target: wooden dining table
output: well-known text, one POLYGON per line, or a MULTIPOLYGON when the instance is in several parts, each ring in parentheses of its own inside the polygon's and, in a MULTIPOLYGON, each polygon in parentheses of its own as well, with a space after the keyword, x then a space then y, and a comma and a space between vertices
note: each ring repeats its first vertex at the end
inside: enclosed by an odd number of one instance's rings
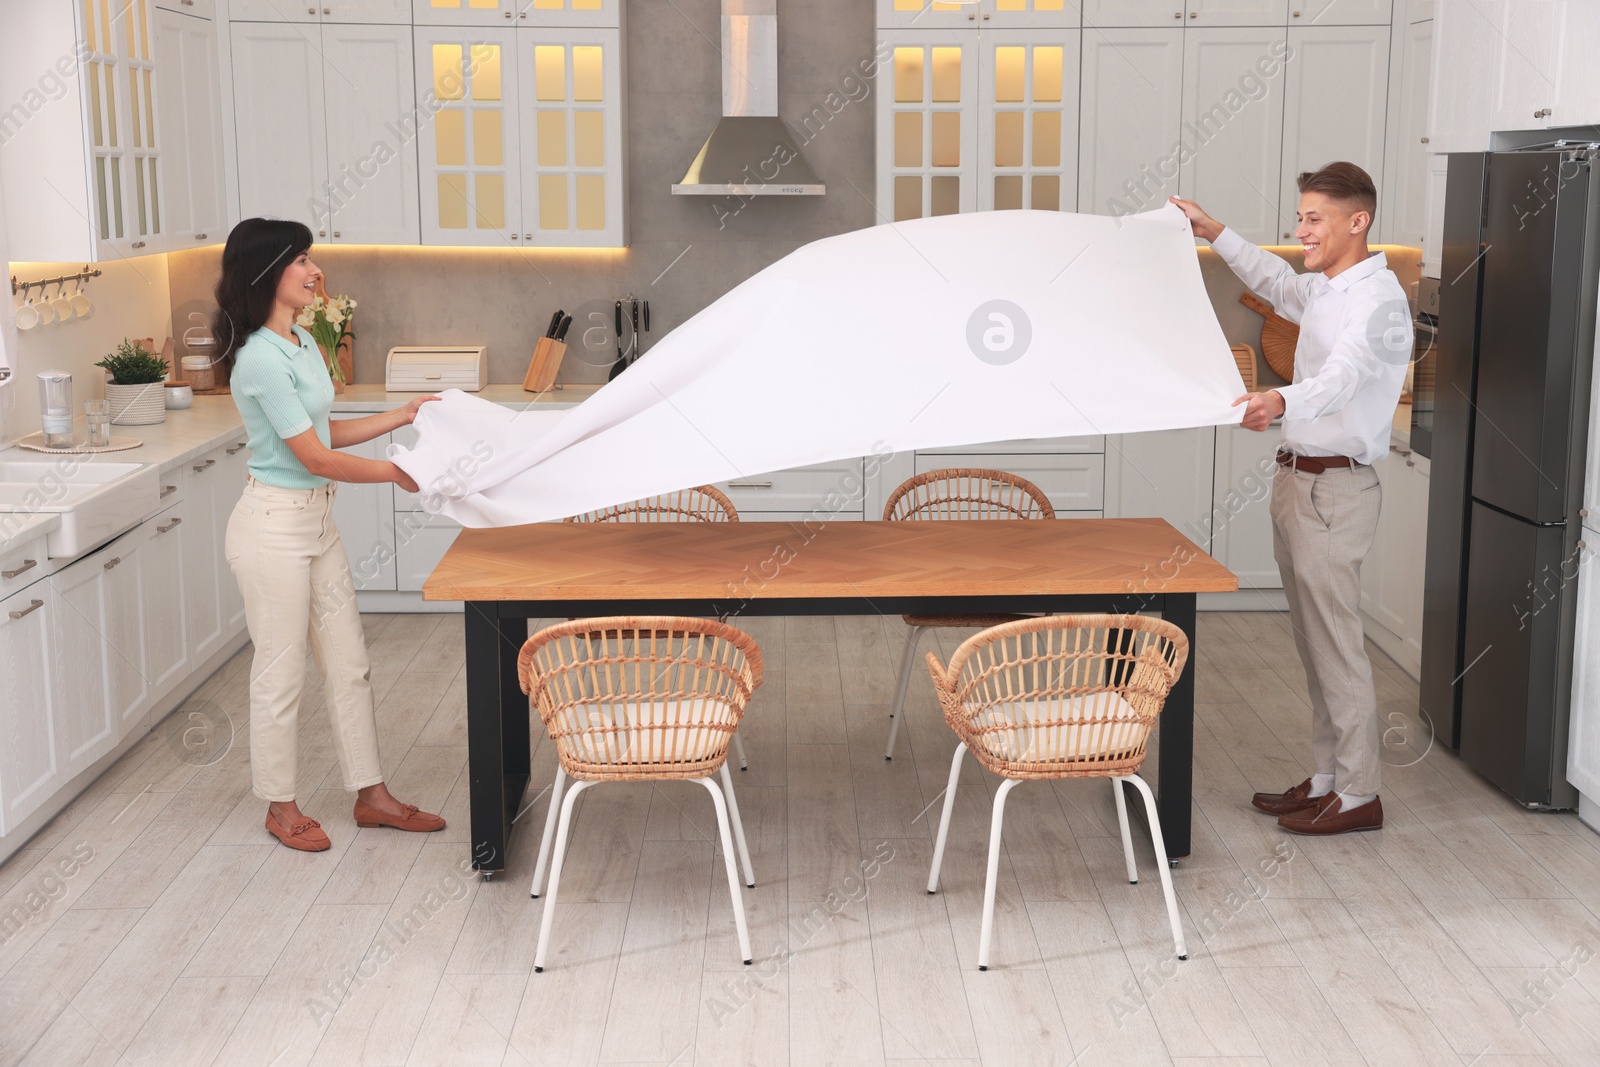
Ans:
POLYGON ((520 687, 516 663, 530 619, 632 615, 674 615, 736 619, 741 616, 1157 612, 1183 630, 1190 642, 1189 659, 1160 716, 1157 783, 1159 820, 1170 858, 1190 852, 1197 593, 1237 590, 1237 577, 1162 519, 1121 518, 1064 520, 543 524, 462 531, 422 588, 426 601, 464 601, 472 863, 486 877, 505 868, 511 827, 520 810, 530 775, 530 707, 520 687))

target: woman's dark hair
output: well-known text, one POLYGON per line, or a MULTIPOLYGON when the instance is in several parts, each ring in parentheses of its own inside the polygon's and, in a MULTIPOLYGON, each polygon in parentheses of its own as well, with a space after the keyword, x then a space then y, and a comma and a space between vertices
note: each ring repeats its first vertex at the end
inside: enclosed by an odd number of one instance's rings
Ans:
POLYGON ((224 247, 221 274, 214 293, 218 308, 213 318, 212 333, 217 342, 216 359, 231 370, 237 351, 252 334, 266 323, 274 307, 278 284, 286 267, 312 246, 311 230, 302 223, 290 220, 251 218, 242 221, 231 230, 224 247))

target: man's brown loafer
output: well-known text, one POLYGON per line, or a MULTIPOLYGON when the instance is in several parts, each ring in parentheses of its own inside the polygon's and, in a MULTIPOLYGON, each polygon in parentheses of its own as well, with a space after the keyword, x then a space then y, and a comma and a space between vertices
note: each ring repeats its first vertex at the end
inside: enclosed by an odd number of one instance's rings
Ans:
POLYGON ((283 827, 269 812, 266 818, 265 827, 286 846, 298 850, 312 852, 328 850, 331 846, 331 841, 316 820, 306 817, 295 820, 288 828, 283 827))
POLYGON ((1324 836, 1381 829, 1383 825, 1383 812, 1380 798, 1376 797, 1370 802, 1347 810, 1343 809, 1342 801, 1337 792, 1331 792, 1315 801, 1315 809, 1280 816, 1278 823, 1283 830, 1302 835, 1324 836))
POLYGON ((1310 797, 1311 779, 1309 778, 1289 790, 1281 793, 1256 792, 1250 801, 1253 807, 1271 815, 1280 816, 1309 810, 1317 804, 1317 798, 1310 797))
POLYGON ((411 832, 432 832, 443 829, 447 821, 436 815, 420 811, 416 805, 404 804, 402 814, 392 814, 380 811, 357 800, 354 806, 353 816, 358 827, 369 828, 384 826, 411 832))

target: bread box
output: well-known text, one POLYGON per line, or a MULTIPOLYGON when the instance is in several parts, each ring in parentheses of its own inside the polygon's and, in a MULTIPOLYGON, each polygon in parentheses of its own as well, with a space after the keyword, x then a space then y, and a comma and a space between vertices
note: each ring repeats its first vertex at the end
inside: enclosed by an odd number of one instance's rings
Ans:
POLYGON ((407 346, 391 348, 386 357, 386 390, 393 392, 409 391, 430 392, 453 388, 469 391, 479 391, 488 383, 487 346, 407 346))

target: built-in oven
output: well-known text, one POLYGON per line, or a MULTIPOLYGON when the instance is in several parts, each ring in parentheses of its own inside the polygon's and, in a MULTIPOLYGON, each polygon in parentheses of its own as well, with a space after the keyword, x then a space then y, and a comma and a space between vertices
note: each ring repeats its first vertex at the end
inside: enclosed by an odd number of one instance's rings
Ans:
POLYGON ((1416 314, 1414 324, 1414 349, 1410 376, 1412 397, 1410 447, 1418 455, 1431 458, 1436 390, 1437 356, 1436 352, 1440 284, 1438 279, 1423 277, 1418 282, 1416 314))

